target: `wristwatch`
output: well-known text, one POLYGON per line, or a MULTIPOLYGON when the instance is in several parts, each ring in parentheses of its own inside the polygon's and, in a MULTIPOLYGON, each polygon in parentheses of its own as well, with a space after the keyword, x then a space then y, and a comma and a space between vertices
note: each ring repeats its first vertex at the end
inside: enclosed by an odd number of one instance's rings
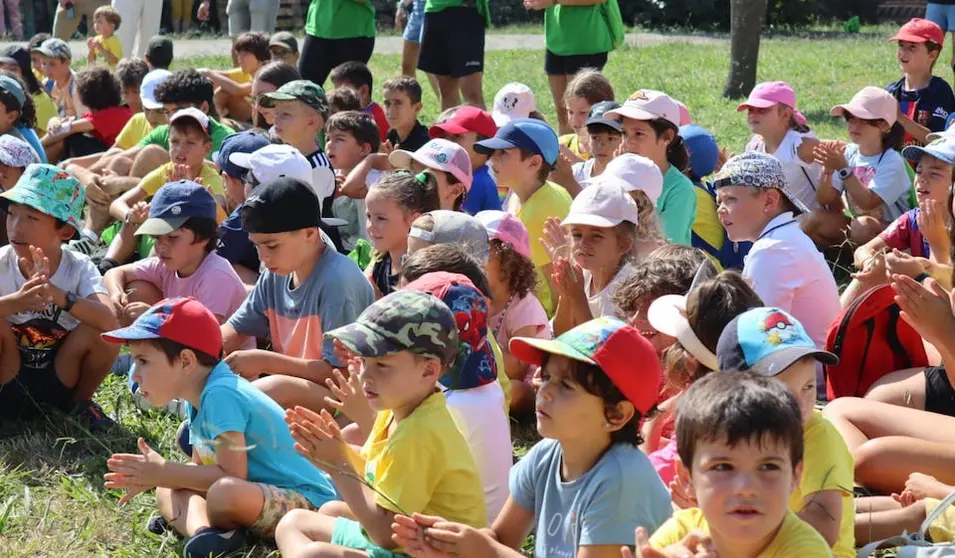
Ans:
POLYGON ((73 307, 78 299, 76 295, 72 292, 67 291, 65 295, 66 303, 62 309, 66 311, 66 312, 70 312, 73 307))
POLYGON ((838 175, 841 180, 845 180, 849 178, 852 174, 852 169, 848 167, 836 171, 838 175))

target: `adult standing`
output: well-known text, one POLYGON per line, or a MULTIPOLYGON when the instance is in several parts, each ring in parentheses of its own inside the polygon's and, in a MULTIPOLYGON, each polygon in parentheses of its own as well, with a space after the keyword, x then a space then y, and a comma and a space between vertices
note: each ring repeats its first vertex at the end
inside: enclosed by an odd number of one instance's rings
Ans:
POLYGON ((374 51, 376 30, 375 25, 375 9, 370 0, 312 0, 308 10, 306 22, 306 34, 299 63, 299 69, 304 79, 323 86, 332 69, 345 62, 356 61, 367 64, 374 51))
POLYGON ((951 33, 953 41, 951 64, 955 70, 955 0, 932 0, 927 3, 926 8, 925 18, 939 25, 943 31, 951 33))
POLYGON ((116 31, 126 56, 134 56, 142 58, 145 54, 149 40, 155 35, 159 35, 162 12, 162 3, 155 0, 112 0, 111 6, 119 12, 122 19, 119 27, 116 31))
POLYGON ((54 37, 66 41, 68 41, 76 30, 84 15, 87 19, 89 28, 92 29, 93 19, 93 15, 96 9, 109 3, 109 0, 58 0, 54 17, 53 30, 54 37))
MULTIPOLYGON (((226 12, 228 19, 229 35, 234 39, 243 33, 251 31, 264 32, 271 35, 275 30, 280 0, 228 0, 226 7, 226 12)), ((198 16, 201 21, 209 18, 209 0, 203 0, 200 5, 198 16)))
POLYGON ((437 76, 442 111, 461 104, 462 92, 465 103, 484 109, 485 105, 482 90, 485 38, 485 29, 491 25, 488 0, 426 0, 423 32, 420 45, 418 69, 437 76))
POLYGON ((617 0, 524 0, 524 7, 531 10, 544 10, 546 52, 545 59, 545 69, 557 112, 560 134, 572 132, 564 100, 565 91, 569 82, 578 71, 584 68, 602 70, 608 59, 608 54, 623 42, 625 33, 621 14, 617 0))

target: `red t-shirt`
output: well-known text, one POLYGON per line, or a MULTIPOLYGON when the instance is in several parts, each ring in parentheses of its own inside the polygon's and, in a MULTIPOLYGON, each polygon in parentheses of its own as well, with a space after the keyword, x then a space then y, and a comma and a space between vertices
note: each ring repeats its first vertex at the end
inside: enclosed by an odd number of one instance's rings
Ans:
POLYGON ((380 132, 381 140, 383 142, 387 140, 387 135, 390 128, 383 108, 375 102, 373 102, 366 107, 365 106, 364 112, 370 114, 378 127, 380 132))
POLYGON ((132 111, 127 107, 123 106, 116 106, 93 112, 88 112, 81 117, 93 123, 94 129, 90 133, 96 138, 110 147, 114 144, 116 138, 129 120, 133 115, 132 111))
POLYGON ((916 207, 910 210, 891 223, 879 236, 889 248, 905 251, 907 249, 912 256, 928 258, 930 254, 928 242, 924 238, 919 229, 917 220, 920 209, 916 207))

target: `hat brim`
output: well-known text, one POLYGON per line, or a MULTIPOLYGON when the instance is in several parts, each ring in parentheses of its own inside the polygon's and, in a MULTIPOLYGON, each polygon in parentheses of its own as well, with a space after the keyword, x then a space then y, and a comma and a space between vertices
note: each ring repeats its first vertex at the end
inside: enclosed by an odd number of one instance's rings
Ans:
POLYGON ((473 147, 474 151, 483 155, 491 155, 495 151, 515 148, 519 147, 516 144, 498 137, 495 137, 475 143, 473 147))
POLYGON ((279 48, 285 51, 293 53, 297 51, 288 44, 282 41, 273 41, 268 44, 270 49, 275 48, 279 48))
POLYGON ((839 358, 834 354, 826 351, 805 347, 790 347, 777 350, 751 365, 749 369, 763 376, 773 377, 780 374, 797 361, 805 357, 812 357, 826 365, 835 365, 839 363, 839 358))
POLYGON ((572 347, 555 339, 545 339, 518 337, 510 339, 509 348, 510 353, 520 361, 533 365, 539 366, 543 363, 545 354, 559 355, 577 361, 593 365, 598 365, 595 361, 572 347))
POLYGON ((887 42, 892 42, 903 41, 915 43, 922 43, 931 41, 936 42, 928 38, 923 36, 907 33, 909 32, 900 32, 895 35, 887 40, 887 42))
POLYGON ((398 169, 410 169, 412 160, 415 160, 413 152, 398 149, 392 152, 388 157, 388 161, 391 166, 398 169))
POLYGON ((101 334, 101 339, 107 342, 124 344, 130 341, 159 339, 160 335, 133 324, 133 325, 123 328, 106 332, 101 334))
POLYGON ((609 228, 617 226, 625 220, 623 219, 611 219, 597 215, 581 214, 569 214, 560 224, 560 226, 580 225, 589 226, 600 228, 609 228))
POLYGON ((251 161, 252 153, 236 152, 230 154, 228 159, 230 163, 236 166, 247 170, 251 170, 252 166, 251 161))
POLYGON ((711 370, 718 370, 718 362, 716 357, 699 339, 687 320, 685 313, 686 295, 665 295, 653 301, 648 309, 647 318, 653 328, 660 332, 677 339, 686 351, 704 366, 711 370))
POLYGON ((152 99, 142 98, 141 96, 141 103, 144 109, 149 110, 157 110, 163 108, 163 104, 156 101, 152 99))
POLYGON ((865 120, 879 120, 884 119, 883 116, 876 114, 861 106, 855 106, 851 104, 837 105, 830 110, 830 115, 836 117, 844 116, 847 113, 857 118, 865 120))
POLYGON ((613 116, 613 115, 636 120, 647 121, 654 120, 658 118, 667 118, 663 115, 654 113, 638 107, 632 107, 622 106, 619 108, 605 112, 603 116, 613 116))
POLYGON ((409 349, 399 345, 387 337, 379 335, 377 331, 360 322, 357 321, 325 333, 326 337, 338 340, 352 352, 361 357, 379 357, 409 349), (369 339, 374 339, 375 343, 368 342, 369 339))
POLYGON ((149 218, 135 231, 134 236, 150 235, 153 236, 160 236, 169 234, 183 226, 189 217, 173 217, 169 218, 149 218))
POLYGON ((432 138, 440 138, 446 135, 458 135, 470 132, 467 128, 451 122, 447 122, 433 125, 429 130, 429 136, 432 138))
POLYGON ((928 146, 919 146, 911 145, 906 147, 902 151, 903 157, 910 161, 916 162, 920 160, 923 155, 928 155, 945 163, 951 165, 955 164, 955 158, 932 149, 928 146))
POLYGON ((291 101, 298 100, 297 96, 285 93, 271 92, 262 95, 259 99, 259 106, 266 108, 274 108, 275 102, 286 101, 291 101))
POLYGON ((595 117, 587 120, 585 124, 586 129, 592 126, 602 126, 610 128, 618 133, 622 133, 623 129, 622 122, 613 119, 609 119, 602 117, 595 117))
POLYGON ((22 187, 17 188, 15 187, 0 193, 0 209, 8 210, 10 202, 28 207, 46 215, 48 215, 65 222, 70 226, 79 231, 81 228, 80 222, 75 218, 71 216, 52 215, 48 209, 44 208, 40 200, 30 189, 22 187))
POLYGON ((49 49, 45 49, 41 47, 36 47, 30 52, 36 52, 44 56, 52 58, 58 58, 58 56, 49 49))
POLYGON ((737 112, 741 112, 750 108, 755 108, 762 109, 769 108, 779 103, 770 100, 764 99, 756 99, 750 100, 748 99, 747 101, 737 106, 737 112))

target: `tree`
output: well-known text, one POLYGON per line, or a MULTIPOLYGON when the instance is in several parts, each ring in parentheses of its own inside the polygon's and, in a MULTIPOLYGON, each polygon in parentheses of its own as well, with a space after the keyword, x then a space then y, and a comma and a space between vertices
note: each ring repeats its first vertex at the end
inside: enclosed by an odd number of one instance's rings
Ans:
POLYGON ((729 98, 738 98, 745 97, 755 85, 759 49, 761 34, 767 8, 767 0, 732 0, 730 9, 731 47, 731 59, 729 75, 724 89, 723 96, 729 98))

